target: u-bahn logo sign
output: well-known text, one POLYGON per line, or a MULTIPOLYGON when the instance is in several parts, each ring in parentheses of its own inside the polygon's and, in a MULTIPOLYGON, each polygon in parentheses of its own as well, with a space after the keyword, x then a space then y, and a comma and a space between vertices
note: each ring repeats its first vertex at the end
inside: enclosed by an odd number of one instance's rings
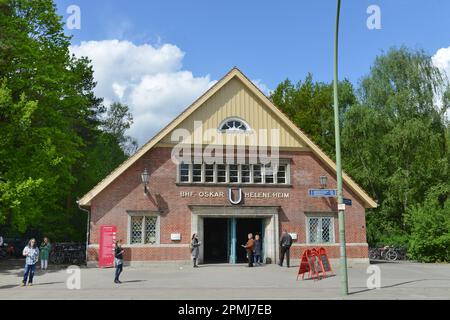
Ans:
POLYGON ((231 204, 236 205, 240 204, 242 201, 242 194, 243 196, 242 189, 240 188, 229 188, 228 191, 228 198, 231 204), (233 191, 237 191, 235 197, 233 197, 233 191))

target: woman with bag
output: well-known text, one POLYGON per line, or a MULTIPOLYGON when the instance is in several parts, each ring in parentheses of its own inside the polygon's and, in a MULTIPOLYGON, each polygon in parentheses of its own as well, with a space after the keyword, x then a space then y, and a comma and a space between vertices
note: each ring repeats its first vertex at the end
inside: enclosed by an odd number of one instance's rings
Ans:
POLYGON ((199 248, 201 244, 198 239, 198 236, 195 232, 192 237, 190 246, 191 254, 191 255, 193 259, 193 266, 194 268, 198 268, 197 262, 199 254, 199 248))
POLYGON ((39 256, 39 250, 36 244, 36 241, 33 237, 28 243, 28 244, 24 249, 22 253, 26 258, 26 260, 23 280, 21 285, 22 287, 27 285, 27 281, 29 286, 33 286, 33 278, 34 276, 36 263, 38 262, 39 256))
POLYGON ((122 249, 122 245, 121 240, 115 242, 115 266, 116 267, 115 278, 114 282, 118 284, 122 283, 121 282, 119 279, 121 272, 122 274, 123 268, 123 256, 124 250, 122 249))

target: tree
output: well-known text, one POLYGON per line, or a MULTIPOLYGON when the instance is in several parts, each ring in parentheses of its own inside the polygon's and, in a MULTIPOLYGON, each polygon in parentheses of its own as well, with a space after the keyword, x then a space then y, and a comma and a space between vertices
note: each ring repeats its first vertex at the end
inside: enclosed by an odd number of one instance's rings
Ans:
POLYGON ((87 58, 77 58, 69 54, 70 37, 64 35, 63 22, 56 12, 55 4, 50 0, 1 0, 0 5, 0 154, 0 221, 11 235, 29 230, 38 230, 56 240, 80 240, 84 237, 86 225, 86 215, 77 208, 75 200, 97 183, 112 169, 128 157, 120 147, 132 145, 132 138, 124 138, 122 129, 132 121, 126 108, 118 108, 118 113, 113 115, 116 131, 106 133, 102 119, 106 109, 93 92, 95 85, 92 66, 87 58))
POLYGON ((450 261, 450 183, 445 184, 440 184, 431 188, 427 194, 424 203, 409 208, 406 215, 406 221, 411 231, 409 242, 409 256, 414 259, 425 262, 446 262, 450 261))
POLYGON ((446 140, 446 124, 445 113, 449 106, 448 95, 448 80, 432 63, 430 57, 421 51, 414 51, 404 48, 392 49, 386 54, 377 57, 369 75, 362 79, 359 90, 359 104, 351 108, 345 113, 342 134, 344 167, 378 202, 380 207, 367 215, 369 241, 373 244, 380 242, 407 242, 407 233, 409 229, 404 220, 404 214, 411 207, 424 201, 426 193, 430 187, 449 180, 448 144, 446 140))
POLYGON ((107 117, 102 125, 104 132, 108 133, 124 151, 126 154, 131 155, 136 151, 137 147, 137 140, 127 135, 126 136, 126 131, 130 128, 133 123, 133 117, 129 110, 129 107, 126 105, 118 103, 113 103, 110 107, 107 112, 107 117))
MULTIPOLYGON (((282 111, 333 159, 335 156, 334 121, 333 96, 333 87, 331 83, 313 82, 313 77, 309 73, 304 82, 300 81, 294 86, 290 80, 286 80, 277 86, 276 90, 272 94, 270 98, 275 105, 282 111)), ((356 102, 356 99, 352 85, 349 81, 345 80, 339 83, 340 94, 339 99, 340 112, 343 113, 352 105, 356 102)))

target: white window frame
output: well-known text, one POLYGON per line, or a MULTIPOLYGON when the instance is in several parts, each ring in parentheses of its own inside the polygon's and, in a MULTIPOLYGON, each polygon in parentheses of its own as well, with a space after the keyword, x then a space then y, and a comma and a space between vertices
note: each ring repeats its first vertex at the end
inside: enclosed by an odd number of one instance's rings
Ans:
POLYGON ((250 126, 246 121, 241 118, 237 117, 230 117, 225 119, 219 124, 218 131, 222 133, 231 134, 247 134, 253 132, 253 131, 250 126), (246 128, 246 130, 230 130, 222 129, 224 125, 231 121, 238 121, 242 123, 246 128))
POLYGON ((268 184, 276 186, 290 185, 291 179, 291 170, 290 161, 285 159, 280 159, 279 165, 286 166, 286 179, 285 183, 278 183, 278 171, 273 173, 273 182, 269 183, 266 181, 265 166, 266 165, 260 164, 214 164, 213 182, 205 182, 206 170, 206 165, 204 162, 201 166, 201 180, 194 182, 193 175, 194 168, 194 164, 187 164, 189 167, 189 174, 188 181, 181 181, 181 164, 177 164, 177 174, 176 179, 178 184, 228 184, 257 185, 261 185, 268 184), (249 176, 250 182, 242 183, 242 166, 244 165, 249 166, 249 176), (218 182, 218 165, 225 165, 225 182, 218 182), (230 182, 230 166, 233 165, 237 166, 237 182, 230 182), (261 167, 261 182, 254 182, 254 166, 257 165, 261 167))
POLYGON ((335 230, 335 214, 331 213, 331 214, 322 213, 324 214, 308 214, 306 217, 306 243, 309 244, 313 245, 320 244, 332 244, 336 243, 335 230), (310 220, 313 219, 319 219, 319 224, 318 226, 321 231, 322 229, 322 219, 325 219, 323 218, 327 218, 331 219, 331 227, 330 242, 323 242, 321 237, 320 242, 311 242, 310 239, 310 220))
POLYGON ((160 244, 160 214, 156 212, 140 211, 127 211, 128 216, 127 231, 127 245, 135 247, 144 246, 155 246, 160 244), (156 240, 154 244, 144 243, 145 235, 145 223, 146 217, 156 217, 156 240), (141 229, 142 227, 141 243, 137 243, 131 244, 131 223, 132 217, 143 217, 141 229))

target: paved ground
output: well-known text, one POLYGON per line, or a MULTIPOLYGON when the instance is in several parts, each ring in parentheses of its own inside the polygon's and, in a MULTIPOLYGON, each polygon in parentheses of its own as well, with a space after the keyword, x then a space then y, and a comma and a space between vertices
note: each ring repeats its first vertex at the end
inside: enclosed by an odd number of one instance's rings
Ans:
MULTIPOLYGON (((22 274, 21 263, 14 265, 0 265, 0 299, 150 299, 298 299, 341 299, 339 276, 330 277, 320 281, 304 280, 296 281, 297 267, 281 268, 276 265, 269 265, 250 269, 243 266, 215 265, 203 266, 197 269, 184 265, 136 267, 126 267, 121 278, 124 284, 118 285, 113 283, 113 269, 81 268, 81 290, 67 290, 66 281, 69 276, 65 269, 55 268, 46 272, 38 271, 33 287, 18 288, 22 274)), ((351 294, 345 299, 450 299, 450 264, 385 263, 375 264, 381 269, 381 288, 369 290, 366 286, 367 275, 365 267, 354 267, 349 269, 349 283, 351 294)))

